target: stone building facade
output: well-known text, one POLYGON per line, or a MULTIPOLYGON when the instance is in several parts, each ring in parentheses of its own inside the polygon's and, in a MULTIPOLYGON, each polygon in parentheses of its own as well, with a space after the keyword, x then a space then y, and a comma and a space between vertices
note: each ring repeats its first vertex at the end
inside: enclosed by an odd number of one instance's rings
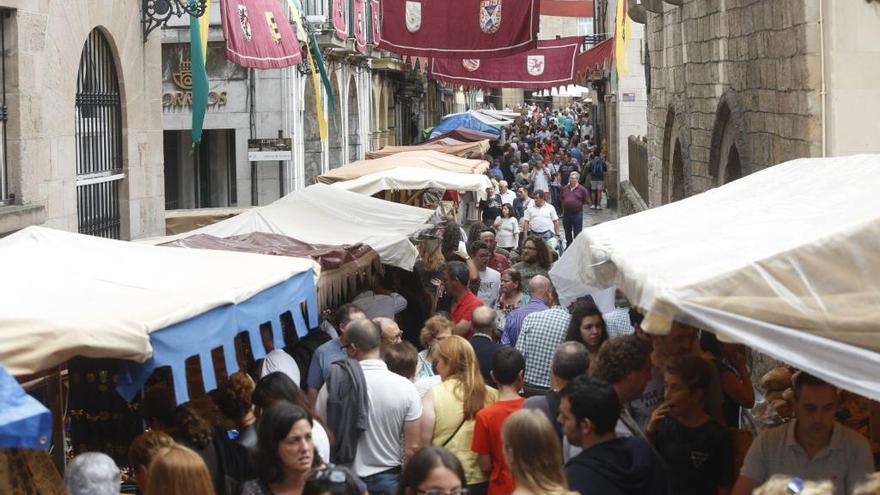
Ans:
POLYGON ((655 206, 696 194, 756 171, 792 159, 879 150, 877 113, 880 109, 880 87, 876 83, 880 69, 880 4, 859 0, 840 2, 824 0, 684 0, 662 3, 662 13, 648 12, 646 28, 650 70, 648 120, 648 206, 655 206))
POLYGON ((140 0, 73 0, 57 2, 39 2, 20 0, 0 0, 3 39, 4 141, 0 202, 0 236, 36 223, 69 231, 82 231, 126 239, 164 234, 164 223, 160 73, 160 45, 158 37, 143 43, 140 0), (92 92, 99 69, 110 84, 99 93, 92 92), (104 211, 94 209, 97 200, 104 211))

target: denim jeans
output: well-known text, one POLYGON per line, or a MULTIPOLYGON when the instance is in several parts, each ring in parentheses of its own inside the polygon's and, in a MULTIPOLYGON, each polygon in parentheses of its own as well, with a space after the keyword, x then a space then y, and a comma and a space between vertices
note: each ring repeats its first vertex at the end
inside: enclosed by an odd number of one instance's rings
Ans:
POLYGON ((566 241, 566 246, 570 246, 577 235, 581 232, 583 224, 583 214, 582 210, 577 212, 569 213, 564 213, 562 218, 566 241))
POLYGON ((396 468, 391 470, 379 473, 362 478, 362 481, 367 485, 367 489, 370 495, 396 495, 400 476, 400 469, 396 468))

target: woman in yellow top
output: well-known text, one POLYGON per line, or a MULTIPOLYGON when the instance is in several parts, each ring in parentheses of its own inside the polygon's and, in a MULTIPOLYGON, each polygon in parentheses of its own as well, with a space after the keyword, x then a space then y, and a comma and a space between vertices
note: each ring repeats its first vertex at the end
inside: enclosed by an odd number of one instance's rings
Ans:
POLYGON ((498 391, 485 385, 473 349, 468 341, 459 336, 450 336, 438 343, 435 352, 437 370, 443 381, 429 390, 423 397, 423 413, 421 419, 422 445, 443 446, 455 454, 463 465, 470 495, 481 495, 487 493, 488 483, 486 476, 479 466, 476 453, 471 450, 475 416, 480 409, 495 402, 498 391))

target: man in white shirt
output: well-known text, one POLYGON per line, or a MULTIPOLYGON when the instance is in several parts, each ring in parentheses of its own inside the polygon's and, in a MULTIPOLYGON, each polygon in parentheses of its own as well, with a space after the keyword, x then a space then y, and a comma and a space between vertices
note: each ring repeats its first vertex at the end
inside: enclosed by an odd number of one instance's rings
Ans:
POLYGON ((534 205, 525 211, 524 216, 523 228, 525 239, 532 235, 536 235, 546 240, 559 235, 559 219, 555 208, 545 202, 545 191, 537 190, 533 193, 534 205))
POLYGON ((406 309, 408 302, 402 295, 391 291, 390 284, 379 276, 375 276, 373 281, 374 289, 364 291, 357 295, 352 302, 365 313, 368 319, 372 319, 381 317, 385 318, 394 319, 396 314, 406 309))
MULTIPOLYGON (((368 428, 360 434, 357 444, 357 451, 351 467, 360 478, 366 483, 369 493, 394 495, 399 481, 402 465, 402 459, 411 457, 418 448, 419 436, 419 419, 422 413, 421 401, 414 385, 407 379, 388 370, 387 366, 380 356, 381 335, 378 328, 369 320, 359 320, 348 329, 344 337, 346 349, 349 356, 359 362, 364 375, 369 405, 367 416, 368 428)), ((327 417, 327 401, 329 392, 325 384, 318 396, 315 410, 323 417, 327 417)))
POLYGON ((480 283, 477 293, 477 297, 487 306, 494 308, 497 302, 500 292, 501 277, 499 272, 493 269, 488 267, 488 263, 491 261, 493 254, 488 245, 481 241, 476 241, 471 244, 470 255, 474 262, 480 275, 480 283))
POLYGON ((501 198, 502 205, 504 204, 508 204, 512 205, 516 195, 513 191, 508 188, 508 182, 502 179, 499 183, 499 195, 501 198))

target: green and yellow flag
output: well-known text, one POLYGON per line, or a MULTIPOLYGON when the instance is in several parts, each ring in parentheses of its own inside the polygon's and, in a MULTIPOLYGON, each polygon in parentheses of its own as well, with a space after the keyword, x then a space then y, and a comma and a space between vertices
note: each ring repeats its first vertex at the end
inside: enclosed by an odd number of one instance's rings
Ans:
POLYGON ((332 113, 334 107, 333 96, 323 63, 317 40, 312 36, 310 37, 303 24, 301 11, 301 7, 298 0, 287 0, 291 14, 296 24, 298 37, 303 40, 308 45, 306 50, 313 84, 316 115, 318 120, 320 137, 323 143, 327 140, 327 121, 324 114, 321 96, 319 76, 316 67, 315 58, 312 53, 312 49, 314 46, 318 59, 318 65, 327 90, 329 108, 332 113))
MULTIPOLYGON (((207 110, 209 89, 206 66, 210 2, 208 0, 204 14, 200 17, 190 16, 190 33, 191 37, 190 50, 192 73, 192 138, 194 146, 201 142, 205 115, 207 110)), ((191 7, 195 8, 198 0, 190 0, 191 7)))
POLYGON ((616 24, 615 35, 615 56, 618 79, 622 79, 628 76, 628 64, 627 55, 631 37, 631 21, 628 15, 628 0, 617 0, 616 24))

